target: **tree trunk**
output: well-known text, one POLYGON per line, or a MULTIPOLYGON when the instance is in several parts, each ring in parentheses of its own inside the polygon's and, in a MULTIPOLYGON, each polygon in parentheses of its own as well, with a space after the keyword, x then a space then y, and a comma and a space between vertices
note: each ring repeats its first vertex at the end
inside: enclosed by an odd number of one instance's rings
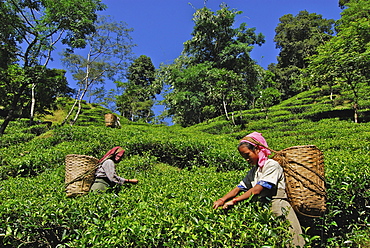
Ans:
POLYGON ((75 116, 73 120, 70 124, 72 127, 76 122, 78 117, 81 111, 81 99, 79 99, 78 102, 78 109, 75 116))
POLYGON ((75 116, 73 120, 70 124, 71 126, 75 124, 77 120, 77 118, 78 118, 81 111, 81 102, 84 97, 85 93, 86 95, 87 89, 88 88, 85 88, 82 93, 78 101, 78 109, 75 116))
POLYGON ((265 119, 268 120, 268 109, 266 107, 265 112, 265 119))
POLYGON ((34 115, 35 101, 36 103, 35 96, 35 88, 36 86, 33 82, 31 89, 31 103, 30 116, 29 125, 32 125, 33 123, 34 115))
POLYGON ((356 102, 354 105, 354 122, 357 123, 358 123, 358 105, 356 102))
POLYGON ((5 133, 5 129, 6 129, 9 123, 12 119, 17 109, 18 104, 20 100, 21 94, 23 94, 24 91, 27 85, 23 84, 19 89, 19 94, 15 94, 13 98, 10 109, 0 128, 0 136, 1 136, 5 133))
POLYGON ((10 111, 4 120, 0 128, 0 136, 1 136, 5 133, 5 129, 6 129, 9 123, 13 117, 13 116, 12 112, 14 111, 10 111))
MULTIPOLYGON (((90 84, 89 83, 89 71, 90 73, 89 66, 90 58, 90 54, 89 52, 87 60, 88 62, 86 68, 86 75, 83 81, 85 82, 85 87, 82 92, 80 96, 77 95, 76 100, 69 114, 70 116, 70 114, 76 105, 77 101, 78 103, 78 109, 74 119, 73 120, 70 124, 71 126, 75 124, 75 122, 76 122, 81 110, 81 101, 83 98, 88 89, 90 84)), ((81 88, 80 87, 79 92, 81 92, 81 88)), ((67 118, 67 116, 65 120, 66 122, 67 118)))
POLYGON ((236 125, 234 116, 234 112, 231 113, 232 117, 232 122, 235 127, 236 125))
POLYGON ((229 119, 227 108, 226 103, 224 99, 224 96, 223 98, 223 106, 227 120, 230 120, 230 117, 229 119))
POLYGON ((75 101, 67 115, 64 119, 62 123, 61 122, 61 126, 63 126, 71 115, 78 101, 78 99, 80 92, 80 88, 79 90, 76 97, 75 101))

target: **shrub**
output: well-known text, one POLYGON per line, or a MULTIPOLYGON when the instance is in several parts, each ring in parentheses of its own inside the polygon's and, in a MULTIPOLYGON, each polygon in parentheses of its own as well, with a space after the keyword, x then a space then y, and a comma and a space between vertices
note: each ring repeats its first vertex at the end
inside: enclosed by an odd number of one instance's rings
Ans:
MULTIPOLYGON (((342 247, 351 242, 356 247, 366 247, 369 241, 369 186, 370 179, 368 145, 370 135, 368 123, 357 124, 337 119, 327 119, 314 122, 285 115, 276 115, 275 121, 262 119, 248 123, 246 129, 224 134, 210 134, 199 130, 207 130, 206 124, 188 128, 145 125, 125 125, 120 129, 88 126, 60 127, 21 143, 8 145, 1 148, 0 187, 0 218, 5 221, 0 223, 0 245, 11 247, 23 246, 28 247, 99 247, 103 246, 120 247, 201 246, 205 247, 220 246, 239 246, 250 243, 250 247, 272 246, 279 248, 290 241, 284 221, 273 217, 268 209, 260 206, 255 209, 254 204, 242 203, 227 213, 211 210, 212 202, 228 191, 242 179, 248 166, 240 157, 236 149, 238 139, 253 131, 262 132, 272 149, 278 150, 297 145, 314 144, 324 152, 328 201, 328 212, 322 219, 302 219, 303 226, 308 229, 306 234, 307 244, 317 247, 342 247), (67 199, 63 190, 64 176, 64 157, 70 153, 85 154, 100 158, 111 148, 118 145, 122 146, 126 151, 124 159, 117 167, 118 174, 128 178, 139 178, 140 184, 125 186, 105 194, 90 194, 86 197, 67 199)), ((13 140, 22 139, 24 133, 20 133, 19 138, 14 136, 13 140)), ((208 124, 221 125, 222 121, 208 124)))

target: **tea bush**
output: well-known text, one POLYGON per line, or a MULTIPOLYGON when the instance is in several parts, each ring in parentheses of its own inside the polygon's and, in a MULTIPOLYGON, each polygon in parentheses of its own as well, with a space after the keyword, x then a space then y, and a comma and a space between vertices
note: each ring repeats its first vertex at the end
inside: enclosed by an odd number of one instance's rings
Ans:
POLYGON ((0 231, 3 235, 0 240, 5 247, 19 246, 24 247, 126 247, 174 247, 178 246, 197 247, 237 246, 248 243, 252 248, 264 245, 278 246, 289 243, 290 238, 286 230, 287 223, 272 216, 268 208, 258 207, 244 203, 237 206, 231 211, 211 210, 213 200, 216 199, 238 180, 230 180, 241 177, 242 173, 236 171, 220 173, 216 173, 214 168, 195 168, 190 171, 177 169, 161 164, 153 164, 150 170, 133 170, 137 159, 128 159, 119 169, 118 173, 130 177, 140 178, 140 184, 122 187, 120 191, 101 194, 90 194, 84 197, 69 199, 65 197, 62 186, 63 172, 62 167, 32 178, 25 178, 21 181, 11 178, 2 182, 0 195, 4 201, 0 206, 0 217, 5 222, 1 224, 0 231), (220 186, 225 190, 219 190, 220 186))
MULTIPOLYGON (((102 125, 92 126, 56 127, 39 135, 28 132, 8 132, 2 137, 0 149, 0 219, 0 244, 4 247, 133 247, 233 247, 237 246, 256 247, 267 245, 274 247, 283 247, 289 243, 290 238, 284 221, 271 215, 268 208, 245 202, 239 204, 230 211, 212 210, 212 202, 227 192, 243 178, 248 166, 238 154, 236 147, 239 139, 253 131, 262 132, 272 149, 279 150, 295 145, 314 144, 324 151, 327 192, 327 214, 322 218, 313 219, 301 217, 301 222, 306 231, 307 247, 368 247, 370 240, 369 222, 370 210, 370 169, 369 142, 370 138, 369 123, 357 124, 337 118, 321 120, 314 122, 286 112, 287 110, 271 111, 270 119, 258 118, 245 124, 245 130, 240 126, 230 129, 230 124, 221 119, 187 128, 176 126, 169 127, 144 124, 127 124, 118 129, 107 128, 102 125), (64 191, 64 159, 67 154, 85 154, 100 158, 107 150, 118 145, 126 150, 124 160, 117 166, 118 174, 128 178, 138 178, 141 183, 114 189, 104 194, 92 194, 77 198, 66 198, 64 191), (221 132, 212 131, 213 127, 221 132)), ((13 130, 26 130, 28 126, 14 122, 13 130)))

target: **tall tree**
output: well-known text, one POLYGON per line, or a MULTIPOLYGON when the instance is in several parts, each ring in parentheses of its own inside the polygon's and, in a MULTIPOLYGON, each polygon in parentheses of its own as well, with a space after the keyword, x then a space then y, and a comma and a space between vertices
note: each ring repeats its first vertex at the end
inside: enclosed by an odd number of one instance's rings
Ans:
POLYGON ((77 54, 70 50, 66 50, 63 54, 62 61, 72 73, 79 86, 79 90, 75 102, 62 123, 62 125, 69 119, 75 109, 75 105, 79 105, 74 116, 70 123, 72 125, 76 122, 81 110, 81 102, 88 91, 94 86, 104 85, 105 80, 109 80, 116 81, 125 74, 129 63, 132 59, 132 48, 134 45, 131 38, 130 33, 132 29, 127 28, 127 24, 123 22, 115 22, 108 17, 102 16, 97 20, 95 27, 95 32, 85 38, 87 44, 86 51, 86 55, 77 54))
MULTIPOLYGON (((57 96, 65 96, 72 92, 72 89, 68 87, 68 84, 66 79, 64 70, 52 69, 48 69, 42 66, 31 67, 25 69, 16 64, 12 65, 8 66, 7 70, 1 71, 0 88, 0 106, 10 106, 14 104, 13 100, 14 95, 18 94, 18 88, 19 82, 27 82, 29 86, 24 90, 17 103, 18 104, 24 106, 24 108, 20 109, 17 115, 22 116, 27 116, 28 110, 31 104, 32 94, 35 94, 38 99, 40 99, 35 105, 35 110, 42 115, 52 108, 57 96), (42 85, 43 87, 37 87, 35 91, 32 91, 32 85, 42 85)), ((5 113, 7 114, 8 109, 5 109, 5 113)))
POLYGON ((39 114, 45 114, 49 112, 55 105, 57 97, 68 96, 72 95, 73 91, 68 85, 67 79, 65 76, 66 71, 59 69, 49 69, 38 65, 39 70, 35 74, 35 70, 33 70, 33 75, 29 76, 34 80, 33 85, 42 85, 42 87, 36 87, 34 91, 30 90, 26 91, 26 95, 30 96, 31 101, 27 101, 26 110, 30 106, 34 98, 38 99, 34 106, 35 112, 39 114), (34 95, 32 98, 32 93, 34 95))
POLYGON ((266 115, 265 116, 267 120, 268 118, 268 112, 270 107, 278 103, 279 103, 281 94, 276 87, 276 83, 274 80, 274 74, 269 70, 265 70, 261 67, 257 65, 256 65, 258 69, 258 90, 259 94, 256 100, 256 102, 255 106, 258 107, 262 108, 262 111, 264 111, 266 115))
POLYGON ((154 118, 154 113, 152 109, 154 103, 155 95, 160 93, 161 87, 155 83, 155 68, 150 58, 144 55, 142 55, 134 60, 128 69, 127 75, 128 83, 117 83, 125 90, 122 95, 117 97, 116 104, 118 109, 121 113, 121 115, 132 121, 137 121, 142 120, 148 123, 154 118))
POLYGON ((332 39, 334 19, 324 19, 322 16, 315 13, 310 13, 306 11, 301 11, 295 16, 289 14, 282 16, 278 25, 275 30, 276 34, 274 40, 276 43, 276 48, 281 49, 278 58, 278 62, 274 68, 274 71, 278 85, 284 99, 288 98, 296 94, 303 89, 299 83, 300 69, 306 68, 308 64, 307 58, 317 53, 317 47, 332 39))
MULTIPOLYGON (((103 10, 105 6, 98 0, 75 0, 63 1, 45 0, 41 1, 35 0, 24 1, 20 0, 8 0, 1 1, 0 16, 2 20, 2 27, 6 26, 7 31, 12 35, 5 38, 0 34, 2 47, 6 52, 11 53, 16 49, 14 53, 24 71, 29 71, 34 67, 41 65, 46 66, 51 58, 51 54, 54 49, 57 42, 61 42, 71 48, 83 47, 85 44, 85 36, 94 31, 94 27, 93 23, 96 18, 95 12, 99 10, 103 10), (12 43, 16 46, 8 45, 12 43)), ((4 133, 5 129, 16 112, 17 112, 23 107, 19 102, 26 89, 31 86, 31 90, 35 90, 40 85, 33 85, 32 80, 17 81, 17 92, 13 94, 12 104, 5 107, 8 113, 0 129, 0 135, 4 133)))
POLYGON ((240 105, 244 107, 246 100, 243 93, 250 96, 249 87, 240 88, 245 82, 241 75, 229 70, 222 68, 214 68, 210 62, 204 62, 190 67, 185 70, 172 71, 172 76, 175 76, 172 90, 166 96, 166 104, 169 109, 168 112, 174 116, 174 121, 186 126, 193 125, 224 114, 228 120, 235 122, 233 114, 230 115, 230 110, 240 110, 240 105))
POLYGON ((193 18, 195 24, 191 35, 194 37, 184 43, 184 48, 183 53, 191 58, 191 65, 207 62, 205 61, 214 62, 214 67, 219 68, 223 68, 238 72, 245 71, 245 67, 249 67, 253 62, 250 57, 249 53, 253 50, 253 45, 262 45, 264 42, 264 37, 261 33, 256 35, 255 28, 247 28, 247 23, 241 23, 238 28, 234 28, 235 20, 236 16, 242 14, 242 11, 238 11, 234 9, 230 10, 224 3, 216 13, 205 7, 196 11, 193 18))
POLYGON ((253 102, 257 77, 257 72, 254 66, 256 62, 251 59, 250 53, 254 45, 262 45, 264 39, 262 34, 256 34, 254 28, 248 28, 245 23, 240 24, 238 28, 233 28, 236 16, 243 12, 234 9, 230 10, 226 5, 221 5, 219 10, 215 13, 207 8, 200 9, 195 12, 193 20, 195 24, 192 34, 192 38, 184 43, 183 56, 180 56, 171 66, 162 66, 159 80, 170 86, 171 91, 166 94, 164 102, 167 108, 167 113, 173 117, 175 122, 185 126, 192 125, 220 115, 225 114, 226 118, 230 118, 229 113, 237 110, 249 108, 253 102))
POLYGON ((339 84, 343 87, 349 88, 353 95, 352 99, 354 112, 354 121, 358 122, 359 99, 362 97, 359 95, 361 87, 365 83, 370 84, 370 2, 366 0, 360 0, 356 1, 352 1, 347 4, 348 8, 343 10, 341 19, 338 22, 337 28, 338 32, 336 36, 332 38, 329 42, 319 47, 318 54, 311 57, 309 67, 305 71, 308 75, 307 79, 319 86, 326 84, 332 85, 339 84))

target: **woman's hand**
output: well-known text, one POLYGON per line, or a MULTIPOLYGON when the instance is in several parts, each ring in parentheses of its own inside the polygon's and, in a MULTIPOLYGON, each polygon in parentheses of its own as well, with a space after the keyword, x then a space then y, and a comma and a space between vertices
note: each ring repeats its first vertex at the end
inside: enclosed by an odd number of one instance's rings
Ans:
POLYGON ((235 205, 236 203, 236 201, 234 200, 232 200, 227 202, 223 205, 223 209, 228 209, 230 207, 235 205))
POLYGON ((127 182, 133 184, 137 184, 138 183, 138 179, 127 179, 127 182))
POLYGON ((223 199, 219 199, 213 203, 213 209, 217 209, 219 207, 223 206, 225 202, 223 199))
POLYGON ((240 192, 240 188, 236 187, 233 189, 225 195, 216 201, 215 201, 213 205, 213 209, 217 209, 219 207, 224 207, 225 205, 225 201, 229 199, 233 198, 240 192))

